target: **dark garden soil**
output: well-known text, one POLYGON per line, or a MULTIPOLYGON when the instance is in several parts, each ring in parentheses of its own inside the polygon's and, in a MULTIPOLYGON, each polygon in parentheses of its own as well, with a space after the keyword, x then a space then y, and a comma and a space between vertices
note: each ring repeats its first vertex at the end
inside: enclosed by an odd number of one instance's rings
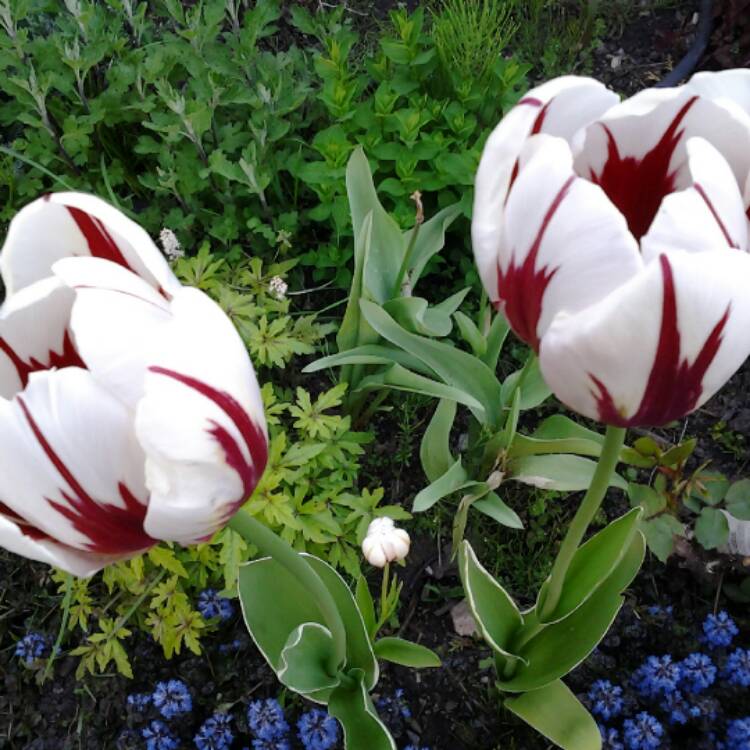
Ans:
MULTIPOLYGON (((127 641, 135 678, 131 681, 111 673, 76 681, 77 658, 63 655, 56 661, 52 678, 40 686, 41 672, 25 668, 14 655, 14 645, 34 619, 34 627, 56 635, 60 617, 47 568, 0 552, 0 750, 124 750, 144 747, 138 731, 151 716, 134 713, 126 707, 127 694, 151 690, 158 680, 179 677, 189 684, 194 696, 194 713, 172 725, 188 748, 201 722, 217 709, 230 710, 235 718, 235 749, 250 746, 243 710, 248 700, 279 695, 279 685, 248 639, 237 616, 205 641, 204 656, 182 655, 168 662, 146 636, 136 633, 127 641)), ((440 669, 416 671, 386 665, 376 698, 392 696, 399 687, 411 712, 408 718, 397 710, 386 712, 400 748, 410 743, 438 750, 540 750, 550 745, 502 710, 495 691, 488 650, 481 641, 454 634, 449 608, 458 601, 458 578, 445 549, 438 550, 434 538, 416 538, 408 566, 403 571, 404 588, 400 615, 402 635, 436 649, 444 660, 440 669)), ((568 680, 573 689, 582 694, 600 676, 624 684, 634 669, 650 654, 673 654, 677 659, 703 647, 696 641, 704 616, 715 609, 728 609, 741 628, 739 644, 750 648, 750 617, 747 606, 734 603, 722 593, 722 584, 731 581, 739 564, 696 570, 696 563, 675 556, 666 567, 649 556, 612 630, 598 650, 568 680), (649 613, 650 606, 672 607, 673 616, 649 613)), ((697 33, 693 16, 699 5, 697 0, 658 10, 650 9, 649 4, 612 39, 604 40, 594 52, 594 75, 628 95, 661 79, 687 50, 697 33)), ((701 437, 695 461, 711 460, 715 468, 736 479, 747 473, 747 447, 750 443, 750 367, 745 366, 707 406, 687 421, 685 433, 701 437)), ((750 1, 727 0, 715 3, 717 15, 711 46, 701 65, 712 69, 747 64, 750 59, 750 1)), ((396 478, 381 477, 392 502, 399 497, 406 506, 422 484, 417 454, 396 478)), ((708 734, 712 722, 696 720, 673 743, 674 750, 718 747, 708 734)), ((750 714, 749 693, 723 687, 712 695, 720 702, 719 713, 734 718, 750 714)), ((387 454, 399 448, 393 442, 397 427, 388 419, 377 424, 378 438, 369 449, 387 454)), ((611 518, 625 510, 621 500, 605 505, 611 518)), ((287 693, 290 716, 298 714, 303 704, 287 693)), ((393 3, 377 0, 376 15, 382 16, 393 3)), ((531 591, 514 591, 519 600, 530 603, 531 591)), ((671 439, 682 430, 670 430, 659 433, 671 439)))

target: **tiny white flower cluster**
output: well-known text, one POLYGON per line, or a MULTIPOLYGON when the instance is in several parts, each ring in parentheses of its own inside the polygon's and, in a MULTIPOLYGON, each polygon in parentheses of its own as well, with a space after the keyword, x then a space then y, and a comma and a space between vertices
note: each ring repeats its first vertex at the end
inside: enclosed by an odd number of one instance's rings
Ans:
POLYGON ((160 233, 159 238, 164 252, 168 259, 172 261, 184 257, 184 252, 175 234, 171 229, 163 228, 160 233))
POLYGON ((408 555, 410 547, 410 537, 406 531, 396 527, 394 521, 389 517, 380 517, 374 519, 369 525, 365 538, 362 544, 362 551, 366 560, 375 567, 382 568, 388 563, 402 560, 408 555))
POLYGON ((285 298, 288 288, 287 283, 279 276, 274 276, 269 280, 268 286, 270 294, 278 300, 282 300, 285 298))

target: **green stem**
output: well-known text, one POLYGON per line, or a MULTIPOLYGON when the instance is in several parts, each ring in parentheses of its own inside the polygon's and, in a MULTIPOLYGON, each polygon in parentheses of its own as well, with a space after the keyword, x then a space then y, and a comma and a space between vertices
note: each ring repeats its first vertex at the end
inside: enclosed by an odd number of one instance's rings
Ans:
POLYGON ((333 638, 334 650, 329 670, 332 675, 337 675, 346 660, 346 632, 337 606, 329 590, 306 560, 276 534, 246 511, 241 510, 229 521, 229 526, 246 540, 258 547, 261 553, 272 558, 286 569, 313 597, 333 638))
POLYGON ((414 248, 421 224, 418 220, 415 224, 401 265, 393 292, 394 298, 402 297, 402 287, 407 274, 412 253, 414 248))
POLYGON ((41 682, 45 682, 51 674, 53 665, 67 629, 70 613, 70 609, 73 592, 73 584, 72 586, 73 576, 67 572, 65 575, 65 591, 62 604, 63 612, 62 618, 58 634, 45 668, 41 682))
POLYGON ((570 564, 602 502, 608 488, 614 470, 619 460, 620 451, 624 442, 626 429, 608 426, 601 454, 591 483, 561 545, 552 570, 546 596, 541 604, 541 619, 548 617, 553 613, 560 599, 565 578, 570 564))

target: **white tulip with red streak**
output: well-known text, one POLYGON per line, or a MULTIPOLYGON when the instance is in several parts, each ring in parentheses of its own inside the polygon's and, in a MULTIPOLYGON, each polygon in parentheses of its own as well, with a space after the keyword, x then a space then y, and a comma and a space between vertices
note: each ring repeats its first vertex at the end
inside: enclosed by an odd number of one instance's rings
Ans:
POLYGON ((185 544, 206 540, 225 524, 256 486, 267 460, 267 436, 259 388, 245 346, 222 310, 201 291, 181 286, 146 232, 116 209, 92 195, 58 192, 27 205, 12 221, 0 259, 6 299, 0 311, 0 546, 23 556, 54 565, 78 575, 89 575, 111 562, 130 557, 165 539, 185 544))
POLYGON ((528 93, 489 136, 477 173, 472 235, 477 267, 489 296, 517 334, 539 354, 542 373, 554 393, 573 410, 613 426, 660 425, 684 416, 702 405, 738 368, 750 352, 750 70, 698 74, 682 87, 647 90, 623 102, 601 84, 588 78, 564 77, 548 82, 528 93))

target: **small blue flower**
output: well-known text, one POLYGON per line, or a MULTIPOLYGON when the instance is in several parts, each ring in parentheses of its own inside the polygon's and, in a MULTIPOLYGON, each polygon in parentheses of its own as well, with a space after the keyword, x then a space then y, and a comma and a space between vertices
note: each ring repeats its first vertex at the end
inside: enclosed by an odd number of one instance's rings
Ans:
POLYGON ((591 711, 605 721, 618 716, 623 709, 622 688, 618 686, 614 686, 609 680, 597 680, 591 687, 588 693, 588 699, 591 705, 591 711))
POLYGON ((230 599, 220 596, 215 589, 207 588, 199 594, 197 606, 198 610, 205 619, 209 619, 218 617, 223 621, 230 619, 234 613, 234 606, 230 599))
POLYGON ((401 687, 394 691, 393 695, 380 697, 376 702, 376 706, 380 714, 388 726, 396 725, 406 719, 411 718, 412 714, 411 710, 405 698, 405 692, 401 687))
POLYGON ((302 715, 297 723, 298 735, 306 750, 329 750, 337 743, 339 736, 338 722, 326 712, 319 709, 313 709, 302 715))
POLYGON ((215 713, 202 724, 194 738, 195 745, 198 750, 228 750, 234 738, 234 735, 229 726, 232 719, 231 715, 220 713, 215 713))
POLYGON ((625 750, 624 746, 620 740, 619 732, 613 728, 609 728, 599 723, 599 728, 602 738, 602 750, 625 750))
POLYGON ((673 607, 671 606, 663 607, 659 605, 650 605, 647 610, 648 614, 654 617, 672 618, 673 613, 673 607))
POLYGON ((170 719, 178 715, 188 713, 192 710, 192 698, 189 690, 187 686, 183 681, 176 679, 172 679, 157 683, 152 696, 153 704, 165 718, 170 719))
POLYGON ((146 727, 141 730, 141 734, 146 743, 146 750, 176 750, 179 746, 179 741, 171 733, 168 726, 163 722, 159 720, 154 720, 146 727))
POLYGON ((277 700, 269 698, 264 700, 257 700, 250 703, 247 709, 247 719, 251 732, 259 739, 275 739, 286 736, 289 731, 289 726, 284 716, 284 711, 277 700))
POLYGON ((727 726, 726 743, 726 750, 750 750, 750 717, 746 717, 742 719, 739 719, 729 722, 727 726))
POLYGON ((680 691, 676 691, 665 696, 659 705, 667 715, 670 725, 685 725, 690 719, 699 717, 701 712, 699 707, 689 704, 680 691))
POLYGON ((36 660, 46 657, 50 651, 50 644, 48 639, 44 634, 37 632, 30 632, 17 642, 15 650, 15 656, 22 660, 25 664, 29 665, 33 664, 36 660))
MULTIPOLYGON (((283 737, 279 737, 275 738, 257 738, 252 741, 253 750, 291 750, 291 746, 289 740, 283 737)), ((244 749, 249 750, 249 748, 244 749)))
POLYGON ((681 685, 689 692, 696 694, 702 692, 712 685, 715 681, 717 673, 717 669, 710 657, 701 653, 691 653, 680 663, 681 677, 681 685))
POLYGON ((724 669, 724 678, 731 684, 743 687, 750 687, 750 649, 746 649, 738 648, 728 656, 724 669))
POLYGON ((703 624, 703 629, 705 642, 712 648, 721 647, 728 647, 739 632, 735 623, 726 611, 722 611, 717 615, 709 614, 703 624))
POLYGON ((425 746, 421 747, 420 747, 416 745, 412 745, 410 744, 403 749, 406 750, 429 750, 431 749, 425 746))
POLYGON ((235 639, 228 643, 220 644, 218 648, 219 652, 223 654, 228 654, 236 652, 240 650, 242 646, 242 641, 239 639, 235 639))
POLYGON ((142 712, 146 710, 151 703, 152 699, 152 694, 146 693, 134 693, 127 696, 126 700, 128 707, 138 712, 142 712))
POLYGON ((637 715, 635 719, 627 719, 623 724, 623 732, 625 744, 627 750, 655 750, 660 747, 662 738, 664 734, 664 728, 658 720, 646 712, 642 712, 637 715))
POLYGON ((676 690, 681 678, 680 664, 674 663, 671 656, 665 655, 661 657, 651 656, 636 671, 632 678, 633 684, 640 694, 646 697, 654 697, 668 694, 676 690))

